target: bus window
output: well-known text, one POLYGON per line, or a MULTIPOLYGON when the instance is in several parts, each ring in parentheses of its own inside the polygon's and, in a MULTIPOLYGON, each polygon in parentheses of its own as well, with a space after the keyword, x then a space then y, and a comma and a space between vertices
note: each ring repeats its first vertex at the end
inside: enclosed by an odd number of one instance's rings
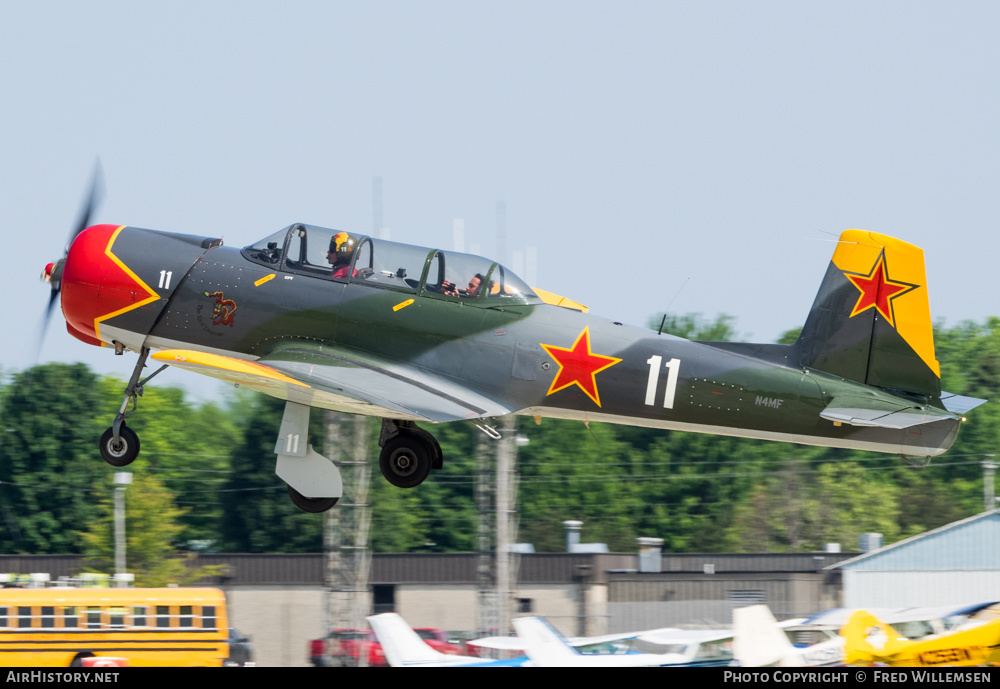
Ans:
POLYGON ((79 623, 78 612, 76 607, 63 607, 63 628, 79 628, 79 623))
POLYGON ((41 606, 41 624, 42 628, 55 628, 55 610, 54 606, 41 606))
POLYGON ((125 620, 126 610, 124 607, 116 606, 108 609, 109 619, 109 627, 113 629, 123 629, 125 626, 125 620))
POLYGON ((169 610, 169 606, 156 606, 156 627, 170 627, 169 610))
POLYGON ((22 607, 18 606, 18 628, 31 628, 31 607, 22 607))
POLYGON ((193 619, 192 606, 188 605, 186 606, 180 606, 179 611, 180 618, 179 623, 179 627, 193 627, 193 619))
POLYGON ((4 607, 0 607, 0 628, 6 628, 8 625, 8 610, 6 606, 2 606, 4 607))
POLYGON ((216 629, 216 610, 215 606, 202 606, 202 629, 216 629))
POLYGON ((101 629, 101 607, 91 606, 86 608, 86 627, 89 629, 101 629))
POLYGON ((146 614, 146 606, 136 606, 132 608, 132 614, 133 618, 132 623, 133 627, 147 627, 146 614))

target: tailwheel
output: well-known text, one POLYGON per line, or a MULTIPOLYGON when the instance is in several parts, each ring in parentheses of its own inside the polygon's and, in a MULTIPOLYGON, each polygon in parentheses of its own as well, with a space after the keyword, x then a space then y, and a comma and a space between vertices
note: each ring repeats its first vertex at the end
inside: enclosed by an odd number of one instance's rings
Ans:
POLYGON ((380 455, 379 466, 383 475, 392 485, 402 488, 412 488, 423 482, 430 473, 434 449, 421 434, 413 433, 401 428, 399 434, 386 441, 380 455))
POLYGON ((306 497, 290 486, 288 486, 288 491, 291 501, 300 509, 309 513, 321 513, 329 510, 338 503, 339 498, 335 497, 315 498, 306 497))
POLYGON ((100 452, 105 461, 114 467, 123 467, 132 463, 139 454, 140 446, 139 439, 136 433, 127 427, 122 420, 116 441, 113 427, 108 428, 102 435, 100 442, 100 452))

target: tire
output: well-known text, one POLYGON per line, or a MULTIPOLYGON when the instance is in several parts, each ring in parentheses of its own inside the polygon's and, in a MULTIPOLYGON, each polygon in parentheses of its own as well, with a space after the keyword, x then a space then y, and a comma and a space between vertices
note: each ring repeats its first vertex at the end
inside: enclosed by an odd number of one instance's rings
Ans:
POLYGON ((435 437, 427 431, 414 425, 409 431, 419 436, 424 440, 431 452, 431 465, 432 469, 441 469, 443 466, 443 454, 439 444, 435 437))
POLYGON ((100 451, 102 456, 107 463, 116 467, 123 467, 132 463, 138 455, 140 450, 140 444, 137 434, 122 423, 119 433, 120 441, 117 445, 114 440, 113 428, 108 428, 102 435, 100 442, 100 451))
POLYGON ((379 465, 384 478, 394 486, 402 488, 412 488, 423 482, 431 471, 433 450, 424 438, 414 433, 403 432, 385 443, 380 455, 379 465))
POLYGON ((304 512, 311 513, 321 513, 330 509, 335 506, 339 499, 335 497, 313 498, 305 497, 289 485, 288 490, 289 495, 293 504, 304 512))

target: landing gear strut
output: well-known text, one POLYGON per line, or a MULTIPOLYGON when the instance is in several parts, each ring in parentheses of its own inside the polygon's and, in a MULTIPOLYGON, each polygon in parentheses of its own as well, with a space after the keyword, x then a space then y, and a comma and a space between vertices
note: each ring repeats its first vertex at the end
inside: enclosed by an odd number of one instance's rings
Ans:
POLYGON ((383 475, 392 485, 402 488, 412 488, 422 483, 428 476, 432 468, 439 469, 443 466, 442 452, 439 444, 433 436, 410 421, 383 420, 379 443, 382 448, 379 461, 380 469, 383 475))
MULTIPOLYGON (((143 347, 124 393, 124 399, 111 427, 102 434, 99 446, 102 457, 112 466, 123 467, 131 463, 139 455, 140 445, 138 435, 126 426, 126 420, 137 408, 137 398, 143 394, 143 385, 168 367, 164 364, 152 374, 141 381, 139 379, 149 354, 149 349, 143 347), (126 412, 131 400, 132 408, 126 412)), ((122 349, 116 346, 116 353, 121 353, 122 349)))

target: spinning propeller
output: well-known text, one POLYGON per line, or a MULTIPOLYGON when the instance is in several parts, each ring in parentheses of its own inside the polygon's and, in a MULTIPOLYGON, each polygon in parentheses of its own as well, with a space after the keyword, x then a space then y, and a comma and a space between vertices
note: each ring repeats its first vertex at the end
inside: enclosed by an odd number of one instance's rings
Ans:
POLYGON ((91 218, 103 197, 103 174, 99 159, 93 172, 89 190, 83 201, 78 218, 69 235, 64 248, 63 256, 56 262, 47 264, 42 273, 41 278, 50 284, 51 289, 48 304, 41 323, 36 354, 40 351, 55 304, 58 299, 61 290, 62 274, 69 248, 78 235, 90 225, 91 218))

